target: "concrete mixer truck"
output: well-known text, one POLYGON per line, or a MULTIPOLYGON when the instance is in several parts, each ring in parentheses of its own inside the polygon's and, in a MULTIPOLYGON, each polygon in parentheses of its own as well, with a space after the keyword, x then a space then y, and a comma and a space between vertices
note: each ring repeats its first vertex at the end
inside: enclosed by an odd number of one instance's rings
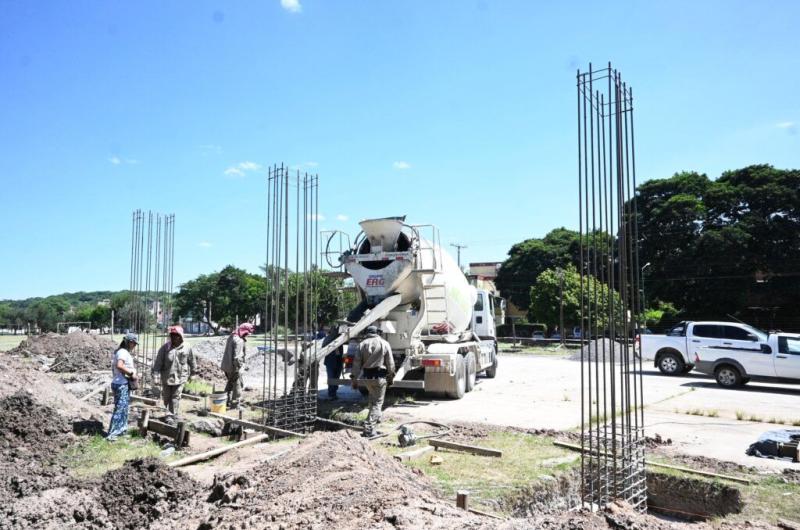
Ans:
MULTIPOLYGON (((403 216, 360 221, 361 231, 352 244, 340 252, 330 250, 330 237, 325 255, 338 254, 331 264, 342 268, 353 280, 362 301, 338 327, 337 336, 317 352, 317 360, 348 343, 371 325, 377 326, 392 348, 397 370, 392 387, 423 390, 458 399, 474 388, 477 375, 482 373, 489 378, 495 377, 498 368, 495 314, 500 312, 502 301, 489 293, 471 286, 453 258, 442 249, 436 228, 430 225, 408 225, 403 216)), ((344 385, 352 383, 350 379, 338 379, 328 383, 344 385)))

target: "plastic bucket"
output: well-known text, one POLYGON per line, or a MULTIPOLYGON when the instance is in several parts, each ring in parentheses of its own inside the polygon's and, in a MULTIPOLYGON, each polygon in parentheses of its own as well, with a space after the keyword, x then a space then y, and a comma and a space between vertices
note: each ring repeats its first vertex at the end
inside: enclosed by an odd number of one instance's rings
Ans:
POLYGON ((227 409, 227 393, 216 393, 211 395, 211 404, 210 408, 211 412, 218 413, 225 413, 227 409))

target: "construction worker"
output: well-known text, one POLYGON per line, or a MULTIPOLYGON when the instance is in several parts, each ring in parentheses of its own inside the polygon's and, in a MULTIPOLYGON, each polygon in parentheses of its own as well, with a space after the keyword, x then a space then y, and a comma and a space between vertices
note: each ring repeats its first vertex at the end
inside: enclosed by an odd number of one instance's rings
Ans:
POLYGON ((242 323, 235 331, 231 333, 227 341, 223 357, 221 363, 221 368, 225 374, 227 379, 227 383, 225 389, 227 396, 227 407, 230 409, 236 409, 239 407, 244 384, 241 371, 245 368, 246 354, 246 339, 248 335, 252 334, 254 330, 254 326, 249 323, 242 323))
MULTIPOLYGON (((335 348, 337 349, 327 355, 324 360, 324 364, 326 368, 327 380, 331 380, 340 378, 343 370, 343 363, 342 348, 335 348)), ((331 326, 329 331, 322 341, 323 348, 338 337, 338 330, 335 326, 331 326)), ((332 401, 337 400, 338 385, 333 385, 328 382, 328 399, 332 401)))
POLYGON ((376 424, 381 421, 383 403, 387 386, 392 384, 395 373, 395 366, 391 348, 388 342, 381 337, 377 326, 369 326, 366 331, 366 338, 360 343, 358 352, 354 359, 352 375, 352 387, 357 389, 357 380, 361 378, 369 393, 369 413, 364 425, 363 437, 372 437, 377 435, 376 424))
POLYGON ((180 412, 180 400, 184 384, 193 376, 196 370, 195 358, 190 346, 185 344, 183 328, 179 325, 168 327, 169 340, 159 349, 152 368, 153 377, 160 376, 162 388, 162 400, 172 416, 177 416, 180 412))
POLYGON ((128 333, 124 337, 120 345, 114 352, 112 362, 112 373, 113 377, 111 385, 114 397, 114 407, 106 439, 110 442, 116 441, 118 437, 125 434, 128 428, 128 418, 130 398, 130 382, 136 379, 135 365, 132 354, 138 343, 138 338, 136 334, 128 333))

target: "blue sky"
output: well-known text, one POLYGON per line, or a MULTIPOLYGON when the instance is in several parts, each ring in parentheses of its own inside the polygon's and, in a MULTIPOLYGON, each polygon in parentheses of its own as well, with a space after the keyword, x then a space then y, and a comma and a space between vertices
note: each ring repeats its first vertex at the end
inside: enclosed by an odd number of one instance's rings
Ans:
POLYGON ((2 185, 0 299, 46 295, 68 291, 127 288, 129 281, 130 215, 137 208, 176 213, 175 283, 233 264, 255 272, 264 259, 265 166, 282 161, 320 175, 322 227, 357 232, 357 219, 406 214, 410 222, 438 224, 443 241, 468 244, 461 261, 501 261, 512 243, 576 223, 575 69, 612 61, 634 89, 639 178, 661 178, 686 169, 718 176, 721 171, 756 163, 800 167, 800 57, 796 24, 800 17, 800 3, 793 1, 611 2, 302 0, 127 2, 2 1, 0 24, 0 177, 2 185))

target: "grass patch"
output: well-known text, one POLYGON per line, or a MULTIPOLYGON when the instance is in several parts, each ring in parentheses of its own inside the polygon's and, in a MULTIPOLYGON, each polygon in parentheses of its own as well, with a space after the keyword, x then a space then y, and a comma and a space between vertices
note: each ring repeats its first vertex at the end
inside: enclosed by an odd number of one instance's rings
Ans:
POLYGON ((706 414, 709 417, 715 418, 719 417, 719 413, 718 410, 714 409, 707 411, 706 414))
POLYGON ((22 335, 0 335, 0 351, 3 352, 8 351, 17 347, 26 337, 24 334, 22 335))
POLYGON ((763 418, 760 417, 756 415, 751 415, 748 417, 748 421, 759 422, 763 422, 763 418))
POLYGON ((507 343, 501 343, 499 346, 499 353, 503 354, 544 356, 559 357, 568 355, 572 352, 568 349, 558 347, 558 345, 550 346, 530 346, 519 344, 515 346, 507 343))
POLYGON ((746 414, 745 412, 741 410, 737 410, 735 413, 736 415, 736 419, 740 421, 741 421, 745 420, 746 416, 746 414))
POLYGON ((775 524, 779 518, 794 520, 800 520, 800 504, 796 500, 800 492, 800 488, 797 484, 785 483, 780 476, 771 476, 749 486, 741 486, 745 502, 742 513, 730 515, 724 519, 728 522, 763 521, 775 524))
MULTIPOLYGON (((475 444, 485 447, 503 450, 503 458, 492 458, 445 450, 437 451, 405 464, 420 470, 434 479, 443 496, 448 499, 455 499, 455 492, 460 489, 470 490, 470 503, 481 509, 493 512, 497 511, 496 500, 532 483, 540 475, 558 475, 580 465, 580 459, 577 453, 554 446, 552 438, 509 432, 493 432, 487 438, 483 438, 475 444), (433 453, 443 458, 441 465, 430 465, 430 458, 433 453)), ((393 446, 388 449, 393 455, 409 450, 393 446)))
POLYGON ((112 443, 105 440, 101 435, 97 435, 83 439, 76 445, 68 449, 64 454, 65 462, 73 476, 80 478, 92 478, 97 477, 110 470, 120 468, 126 460, 158 455, 163 450, 159 445, 152 441, 139 437, 137 433, 127 437, 120 437, 117 441, 112 443))
POLYGON ((193 379, 185 383, 184 387, 184 391, 191 394, 200 395, 210 395, 213 391, 213 385, 201 379, 193 379))

